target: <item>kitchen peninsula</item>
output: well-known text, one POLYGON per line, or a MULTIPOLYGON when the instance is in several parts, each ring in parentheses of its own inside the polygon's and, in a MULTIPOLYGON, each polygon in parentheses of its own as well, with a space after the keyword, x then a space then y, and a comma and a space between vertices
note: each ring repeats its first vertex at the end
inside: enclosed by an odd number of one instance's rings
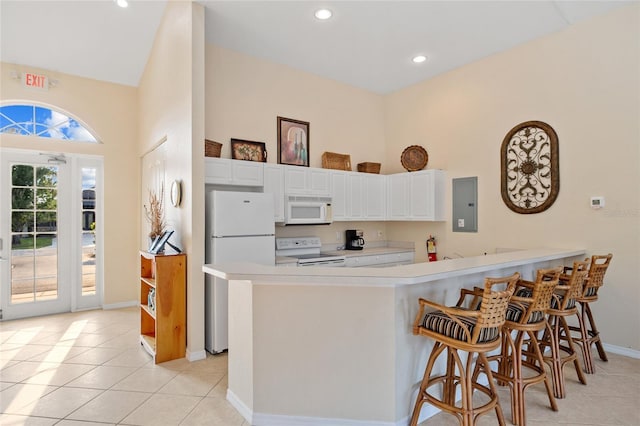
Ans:
MULTIPOLYGON (((461 289, 479 285, 486 276, 503 276, 519 271, 525 279, 533 279, 536 269, 569 264, 585 255, 582 249, 530 249, 490 255, 382 268, 278 268, 245 263, 204 265, 204 272, 229 280, 229 380, 227 398, 251 424, 266 425, 301 424, 314 425, 407 425, 432 341, 412 335, 412 327, 420 296, 447 305, 455 304, 461 289)), ((423 419, 435 413, 435 407, 424 406, 423 419)))

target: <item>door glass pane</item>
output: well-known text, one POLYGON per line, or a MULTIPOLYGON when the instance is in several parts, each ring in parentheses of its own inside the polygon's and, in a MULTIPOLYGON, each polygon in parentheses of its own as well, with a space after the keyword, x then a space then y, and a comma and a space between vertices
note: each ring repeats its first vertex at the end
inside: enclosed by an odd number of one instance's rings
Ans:
POLYGON ((26 212, 28 211, 12 211, 12 221, 11 228, 12 232, 20 232, 18 233, 27 232, 33 232, 34 228, 34 211, 26 212))
POLYGON ((38 167, 37 172, 36 185, 39 187, 57 187, 57 166, 50 166, 48 167, 38 167))
POLYGON ((33 209, 34 203, 34 190, 31 188, 12 188, 12 209, 33 209))
POLYGON ((53 232, 57 231, 57 214, 54 210, 54 212, 36 212, 36 232, 53 232))
POLYGON ((34 171, 32 166, 24 165, 14 165, 12 168, 12 184, 15 186, 33 186, 34 182, 34 171))
POLYGON ((82 296, 96 294, 96 236, 95 232, 96 226, 96 168, 92 167, 82 168, 82 219, 81 224, 82 230, 82 251, 81 255, 82 271, 82 296))
POLYGON ((57 191, 54 189, 37 189, 36 196, 36 201, 37 209, 42 210, 56 210, 57 206, 57 191))
POLYGON ((11 303, 21 303, 57 299, 58 295, 58 284, 57 221, 57 166, 49 167, 36 167, 34 176, 34 167, 29 165, 13 165, 12 172, 11 238, 11 303))

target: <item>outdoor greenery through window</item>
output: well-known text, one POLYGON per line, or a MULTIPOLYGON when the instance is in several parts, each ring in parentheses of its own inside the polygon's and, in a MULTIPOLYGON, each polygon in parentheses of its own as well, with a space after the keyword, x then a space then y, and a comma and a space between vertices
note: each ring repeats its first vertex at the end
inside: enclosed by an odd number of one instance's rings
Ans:
POLYGON ((96 225, 96 167, 83 167, 82 170, 82 266, 82 296, 96 294, 96 237, 95 233, 96 225))
POLYGON ((61 112, 45 107, 34 105, 20 104, 0 105, 0 133, 4 133, 20 135, 28 135, 41 137, 84 142, 97 143, 97 139, 82 125, 76 120, 61 112))
POLYGON ((44 167, 36 167, 29 165, 13 165, 11 179, 11 228, 12 260, 11 303, 20 303, 54 299, 58 297, 57 264, 57 235, 58 231, 57 222, 58 205, 57 200, 58 168, 54 166, 44 167))

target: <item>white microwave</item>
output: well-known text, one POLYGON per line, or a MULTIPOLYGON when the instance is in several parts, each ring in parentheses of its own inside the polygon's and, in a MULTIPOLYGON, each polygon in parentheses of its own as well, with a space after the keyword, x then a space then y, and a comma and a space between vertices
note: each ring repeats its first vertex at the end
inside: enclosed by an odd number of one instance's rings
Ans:
POLYGON ((332 216, 331 197, 325 197, 306 196, 294 195, 288 195, 285 200, 285 216, 284 225, 301 225, 328 224, 332 223, 332 216))

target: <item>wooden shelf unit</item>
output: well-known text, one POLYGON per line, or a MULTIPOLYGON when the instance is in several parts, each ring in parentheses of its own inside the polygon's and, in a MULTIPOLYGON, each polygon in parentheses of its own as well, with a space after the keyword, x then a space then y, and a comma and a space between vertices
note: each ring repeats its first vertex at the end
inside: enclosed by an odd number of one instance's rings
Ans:
POLYGON ((154 358, 156 364, 175 359, 184 357, 186 352, 186 254, 156 255, 140 251, 140 343, 154 358), (148 296, 151 289, 155 289, 155 310, 148 306, 148 296))

